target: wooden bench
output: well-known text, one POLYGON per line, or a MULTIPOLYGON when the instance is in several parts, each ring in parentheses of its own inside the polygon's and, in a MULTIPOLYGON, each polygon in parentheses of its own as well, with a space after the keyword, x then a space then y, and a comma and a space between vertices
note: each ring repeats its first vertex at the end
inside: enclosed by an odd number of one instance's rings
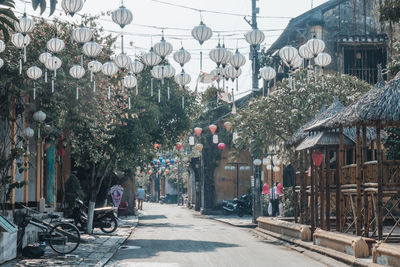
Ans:
POLYGON ((263 229, 283 235, 291 237, 305 241, 311 241, 311 233, 310 226, 289 222, 273 218, 265 217, 259 217, 257 220, 259 228, 263 229))
POLYGON ((369 249, 367 244, 365 240, 359 236, 355 236, 334 232, 325 231, 320 229, 316 229, 313 235, 313 244, 316 245, 329 248, 334 250, 348 254, 353 256, 356 258, 363 258, 369 256, 369 249))
POLYGON ((373 259, 373 263, 376 263, 381 265, 392 266, 400 266, 400 247, 387 244, 380 241, 377 244, 373 249, 372 256, 373 259))

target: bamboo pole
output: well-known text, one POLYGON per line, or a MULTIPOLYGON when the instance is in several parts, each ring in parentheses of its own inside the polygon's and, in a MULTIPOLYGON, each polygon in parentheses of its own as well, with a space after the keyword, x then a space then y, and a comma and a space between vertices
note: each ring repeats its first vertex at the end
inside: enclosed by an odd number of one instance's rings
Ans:
POLYGON ((383 189, 382 191, 383 181, 383 174, 382 159, 381 138, 381 124, 379 121, 376 125, 376 142, 377 150, 378 172, 378 215, 377 219, 378 229, 378 240, 382 240, 383 236, 382 213, 383 204, 382 201, 383 195, 382 197, 383 189))
POLYGON ((337 197, 340 201, 340 203, 337 209, 337 213, 336 216, 340 218, 336 219, 338 220, 337 231, 342 232, 343 230, 343 225, 344 221, 342 215, 344 201, 343 197, 341 193, 341 186, 343 178, 342 175, 342 167, 344 166, 345 154, 344 144, 343 133, 343 127, 341 124, 339 127, 339 151, 338 172, 339 174, 337 184, 337 197))
POLYGON ((329 147, 326 147, 325 159, 326 171, 325 187, 326 199, 326 207, 325 212, 326 212, 325 216, 326 222, 326 230, 330 231, 330 206, 331 202, 330 199, 330 180, 331 176, 330 169, 330 151, 329 147))
POLYGON ((356 232, 357 236, 361 236, 361 228, 362 223, 361 206, 362 206, 361 199, 361 150, 360 129, 360 125, 357 125, 356 128, 356 183, 357 187, 356 204, 356 232))

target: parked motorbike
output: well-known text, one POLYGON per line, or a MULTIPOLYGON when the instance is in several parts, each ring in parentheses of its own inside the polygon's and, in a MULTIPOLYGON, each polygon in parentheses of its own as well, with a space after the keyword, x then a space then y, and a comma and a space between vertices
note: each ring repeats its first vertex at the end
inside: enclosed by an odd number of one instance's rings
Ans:
MULTIPOLYGON (((99 228, 105 233, 111 233, 115 231, 118 226, 118 222, 116 217, 114 213, 114 207, 104 207, 102 208, 95 208, 94 211, 93 228, 99 228)), ((72 211, 71 217, 74 221, 74 223, 78 228, 79 230, 84 231, 86 227, 88 219, 87 210, 88 212, 88 208, 78 197, 75 201, 75 205, 72 211)))
POLYGON ((222 208, 225 215, 229 215, 235 213, 240 217, 241 217, 246 214, 252 214, 252 207, 250 197, 247 195, 242 195, 239 199, 234 197, 233 201, 225 200, 223 200, 223 204, 222 208))

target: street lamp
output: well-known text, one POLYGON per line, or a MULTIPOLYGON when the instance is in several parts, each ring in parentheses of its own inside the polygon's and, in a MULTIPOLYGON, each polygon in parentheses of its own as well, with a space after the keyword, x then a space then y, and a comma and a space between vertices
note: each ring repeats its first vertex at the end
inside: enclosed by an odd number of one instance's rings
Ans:
POLYGON ((265 34, 257 28, 257 24, 253 21, 252 25, 253 30, 246 33, 245 38, 247 42, 251 45, 251 52, 253 75, 253 89, 252 89, 254 92, 259 91, 258 81, 259 69, 259 65, 258 52, 260 48, 260 44, 265 40, 265 34))
POLYGON ((262 163, 261 159, 256 158, 253 162, 254 170, 253 181, 254 179, 253 188, 253 223, 256 223, 256 219, 262 214, 261 210, 262 206, 261 204, 260 183, 261 176, 260 167, 262 163))
MULTIPOLYGON (((265 154, 267 156, 263 161, 263 162, 266 166, 267 170, 271 171, 271 194, 270 199, 271 201, 275 201, 275 197, 274 184, 274 172, 279 172, 280 170, 281 161, 275 152, 279 150, 279 147, 274 145, 269 147, 270 152, 265 154)), ((271 204, 273 208, 273 215, 275 215, 276 211, 272 202, 271 204)))

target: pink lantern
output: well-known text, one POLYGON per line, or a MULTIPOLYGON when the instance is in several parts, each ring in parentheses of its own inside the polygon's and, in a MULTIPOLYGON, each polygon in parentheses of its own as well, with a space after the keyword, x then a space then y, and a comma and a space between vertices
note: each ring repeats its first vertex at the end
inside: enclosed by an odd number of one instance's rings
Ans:
POLYGON ((226 146, 224 143, 219 143, 218 145, 218 149, 223 150, 227 147, 226 146))
POLYGON ((230 131, 232 127, 232 123, 230 122, 225 122, 224 125, 226 129, 227 132, 231 132, 230 131))
POLYGON ((182 148, 183 146, 183 143, 179 142, 176 144, 176 148, 179 152, 182 148))
POLYGON ((160 169, 158 172, 158 175, 161 175, 162 171, 160 169))
POLYGON ((202 132, 202 128, 197 127, 195 128, 194 129, 194 133, 195 133, 197 137, 201 137, 200 136, 202 132))
POLYGON ((169 170, 167 168, 164 173, 167 175, 169 174, 169 170))
POLYGON ((176 172, 178 172, 178 168, 176 167, 175 166, 173 170, 176 172))
POLYGON ((149 175, 152 175, 153 172, 150 170, 148 172, 149 175))
POLYGON ((278 195, 283 195, 283 190, 282 192, 283 188, 283 187, 281 183, 278 183, 277 187, 277 191, 276 191, 278 195))
POLYGON ((267 183, 265 183, 263 187, 262 194, 269 194, 270 192, 269 193, 269 188, 267 183))
POLYGON ((212 134, 214 135, 217 129, 217 126, 213 124, 208 126, 210 127, 209 128, 212 134))
POLYGON ((170 160, 166 160, 166 163, 169 164, 170 162, 170 160))

